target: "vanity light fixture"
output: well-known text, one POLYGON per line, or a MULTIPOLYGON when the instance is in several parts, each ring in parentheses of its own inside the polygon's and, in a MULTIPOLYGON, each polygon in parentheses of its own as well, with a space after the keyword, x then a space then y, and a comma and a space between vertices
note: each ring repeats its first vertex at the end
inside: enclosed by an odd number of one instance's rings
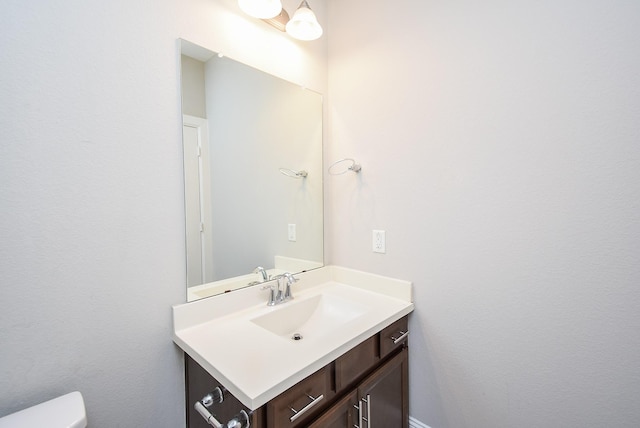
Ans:
POLYGON ((306 0, 302 1, 291 19, 279 0, 238 0, 238 4, 243 11, 251 16, 261 19, 281 31, 285 32, 295 39, 306 41, 316 40, 322 36, 323 30, 318 22, 317 18, 306 0), (263 13, 257 11, 266 11, 263 13))
POLYGON ((323 30, 317 20, 316 16, 310 8, 307 0, 303 0, 291 19, 286 25, 286 32, 292 37, 297 39, 306 41, 315 40, 322 36, 323 30))

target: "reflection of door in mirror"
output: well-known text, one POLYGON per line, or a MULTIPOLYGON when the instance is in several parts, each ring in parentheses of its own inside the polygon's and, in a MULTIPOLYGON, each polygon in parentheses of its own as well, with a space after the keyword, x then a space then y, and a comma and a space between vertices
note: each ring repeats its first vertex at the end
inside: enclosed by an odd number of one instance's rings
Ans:
POLYGON ((208 124, 206 119, 188 115, 183 115, 183 137, 185 188, 186 251, 187 269, 187 286, 194 286, 213 281, 212 274, 212 259, 211 254, 212 242, 211 231, 210 198, 205 196, 211 193, 209 163, 202 160, 208 158, 209 149, 208 124))

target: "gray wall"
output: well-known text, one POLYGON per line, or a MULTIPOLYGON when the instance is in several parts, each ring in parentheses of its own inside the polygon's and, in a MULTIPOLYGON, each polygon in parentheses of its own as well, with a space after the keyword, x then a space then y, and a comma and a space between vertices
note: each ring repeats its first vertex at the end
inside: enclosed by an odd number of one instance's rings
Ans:
POLYGON ((571 427, 594 426, 637 427, 640 422, 640 370, 640 309, 640 2, 616 0, 510 2, 353 0, 330 3, 329 48, 330 160, 352 155, 363 165, 362 174, 328 178, 330 262, 414 281, 416 310, 411 319, 410 381, 411 415, 432 427, 571 427), (386 229, 387 254, 371 253, 371 229, 386 229))
MULTIPOLYGON (((263 23, 242 17, 234 0, 88 1, 4 1, 0 18, 0 50, 4 59, 0 72, 0 210, 0 416, 76 389, 84 394, 91 427, 178 427, 184 425, 184 391, 182 357, 171 341, 171 305, 186 301, 182 159, 178 37, 183 37, 277 75, 325 93, 326 60, 324 40, 311 44, 295 43, 263 23)), ((322 17, 323 5, 314 7, 322 17)))

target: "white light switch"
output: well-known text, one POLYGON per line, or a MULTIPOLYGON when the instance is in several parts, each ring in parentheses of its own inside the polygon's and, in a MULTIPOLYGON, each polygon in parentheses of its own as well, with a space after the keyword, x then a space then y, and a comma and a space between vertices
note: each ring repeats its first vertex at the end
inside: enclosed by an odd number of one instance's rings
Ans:
POLYGON ((288 224, 288 240, 291 241, 296 241, 296 224, 288 224))
POLYGON ((373 230, 372 239, 372 246, 373 252, 380 253, 386 253, 386 247, 385 230, 373 230))

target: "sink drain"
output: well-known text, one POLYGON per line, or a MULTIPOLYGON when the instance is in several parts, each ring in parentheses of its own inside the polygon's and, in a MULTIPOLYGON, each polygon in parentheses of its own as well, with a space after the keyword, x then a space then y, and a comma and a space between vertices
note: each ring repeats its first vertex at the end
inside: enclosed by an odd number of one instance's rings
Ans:
POLYGON ((297 333, 295 333, 294 335, 293 333, 292 339, 296 341, 301 340, 302 340, 303 336, 301 334, 297 333))

